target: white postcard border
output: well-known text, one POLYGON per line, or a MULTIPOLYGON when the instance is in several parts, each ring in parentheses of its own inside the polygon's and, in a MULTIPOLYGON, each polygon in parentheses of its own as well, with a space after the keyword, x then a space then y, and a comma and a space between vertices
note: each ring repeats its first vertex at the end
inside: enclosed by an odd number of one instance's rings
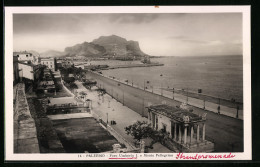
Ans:
MULTIPOLYGON (((82 161, 87 160, 116 160, 114 159, 110 159, 112 155, 118 156, 118 160, 184 160, 182 159, 177 159, 178 155, 177 153, 167 154, 156 154, 152 153, 138 154, 133 153, 125 154, 69 154, 13 154, 13 103, 11 99, 13 98, 12 68, 13 54, 13 19, 12 15, 16 13, 226 13, 241 12, 243 15, 243 87, 244 109, 244 153, 231 153, 236 157, 223 159, 224 158, 200 158, 199 160, 252 160, 252 152, 251 111, 251 61, 250 12, 250 6, 161 6, 157 7, 151 6, 130 6, 90 7, 84 7, 80 6, 78 7, 5 7, 5 25, 4 30, 5 34, 5 58, 5 112, 5 160, 33 161, 40 160, 42 161, 51 160, 65 161, 72 160, 82 161), (153 155, 154 157, 145 156, 145 154, 153 155), (125 156, 129 159, 119 159, 125 156)), ((230 153, 183 153, 187 156, 199 157, 200 155, 205 157, 206 155, 219 156, 230 155, 230 153)))

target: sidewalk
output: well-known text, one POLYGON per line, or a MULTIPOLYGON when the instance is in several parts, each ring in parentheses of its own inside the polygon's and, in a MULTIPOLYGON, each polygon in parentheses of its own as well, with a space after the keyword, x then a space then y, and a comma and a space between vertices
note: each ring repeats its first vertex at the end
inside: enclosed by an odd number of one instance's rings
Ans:
MULTIPOLYGON (((81 82, 77 81, 75 81, 79 89, 78 91, 82 91, 87 92, 87 98, 92 100, 92 111, 96 114, 100 116, 103 121, 108 122, 110 126, 114 129, 122 136, 128 141, 133 144, 134 144, 134 140, 132 136, 126 134, 125 130, 124 128, 134 123, 139 120, 140 121, 148 121, 147 118, 143 117, 134 111, 127 107, 122 105, 122 104, 107 94, 106 94, 102 97, 98 97, 98 92, 94 90, 98 87, 93 87, 92 90, 88 90, 83 86, 81 82), (111 120, 115 120, 116 121, 116 125, 110 125, 111 120)), ((156 147, 152 150, 150 151, 155 152, 166 153, 173 152, 164 146, 158 143, 156 143, 156 147)))

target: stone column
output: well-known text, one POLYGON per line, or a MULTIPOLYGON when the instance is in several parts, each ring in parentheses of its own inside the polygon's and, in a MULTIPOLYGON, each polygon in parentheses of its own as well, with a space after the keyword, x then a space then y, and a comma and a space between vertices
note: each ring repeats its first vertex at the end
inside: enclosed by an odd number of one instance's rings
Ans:
POLYGON ((150 119, 150 113, 148 109, 148 122, 150 123, 151 122, 150 119))
POLYGON ((181 143, 182 134, 181 131, 181 125, 179 125, 179 135, 178 133, 179 137, 179 142, 181 143))
POLYGON ((177 124, 175 122, 174 127, 174 139, 176 142, 177 132, 177 124))
POLYGON ((193 124, 190 129, 191 129, 190 132, 190 143, 192 143, 193 135, 194 133, 193 124))
POLYGON ((197 142, 199 142, 199 130, 200 132, 199 127, 199 123, 197 126, 197 142))
POLYGON ((187 138, 187 126, 185 126, 184 133, 184 144, 186 144, 187 138))
POLYGON ((203 123, 203 131, 202 136, 203 134, 202 139, 204 142, 205 138, 205 123, 203 123))

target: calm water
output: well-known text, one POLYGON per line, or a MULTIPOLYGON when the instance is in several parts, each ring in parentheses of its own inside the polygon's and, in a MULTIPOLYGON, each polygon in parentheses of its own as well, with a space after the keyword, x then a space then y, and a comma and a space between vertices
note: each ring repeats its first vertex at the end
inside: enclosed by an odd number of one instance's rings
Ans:
POLYGON ((183 89, 187 89, 187 88, 191 91, 197 91, 197 89, 202 89, 203 93, 222 98, 229 99, 233 98, 237 101, 243 101, 243 63, 242 56, 219 56, 217 57, 180 57, 158 58, 152 59, 152 61, 156 61, 164 64, 164 66, 151 67, 139 68, 126 68, 109 70, 103 71, 103 74, 116 77, 122 79, 128 79, 130 83, 133 79, 133 83, 143 87, 144 81, 148 80, 153 87, 159 87, 161 86, 166 87, 183 89))

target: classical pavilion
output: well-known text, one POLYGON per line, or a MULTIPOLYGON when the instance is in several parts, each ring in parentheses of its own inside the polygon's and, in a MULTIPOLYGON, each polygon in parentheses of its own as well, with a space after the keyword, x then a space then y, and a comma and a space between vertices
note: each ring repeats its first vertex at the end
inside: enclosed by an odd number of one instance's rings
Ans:
POLYGON ((149 122, 154 130, 162 130, 169 133, 169 137, 171 138, 172 143, 174 143, 180 152, 210 152, 214 151, 214 142, 206 140, 206 113, 202 115, 198 115, 190 111, 177 107, 171 106, 164 104, 159 105, 153 105, 148 107, 148 118, 149 122))

